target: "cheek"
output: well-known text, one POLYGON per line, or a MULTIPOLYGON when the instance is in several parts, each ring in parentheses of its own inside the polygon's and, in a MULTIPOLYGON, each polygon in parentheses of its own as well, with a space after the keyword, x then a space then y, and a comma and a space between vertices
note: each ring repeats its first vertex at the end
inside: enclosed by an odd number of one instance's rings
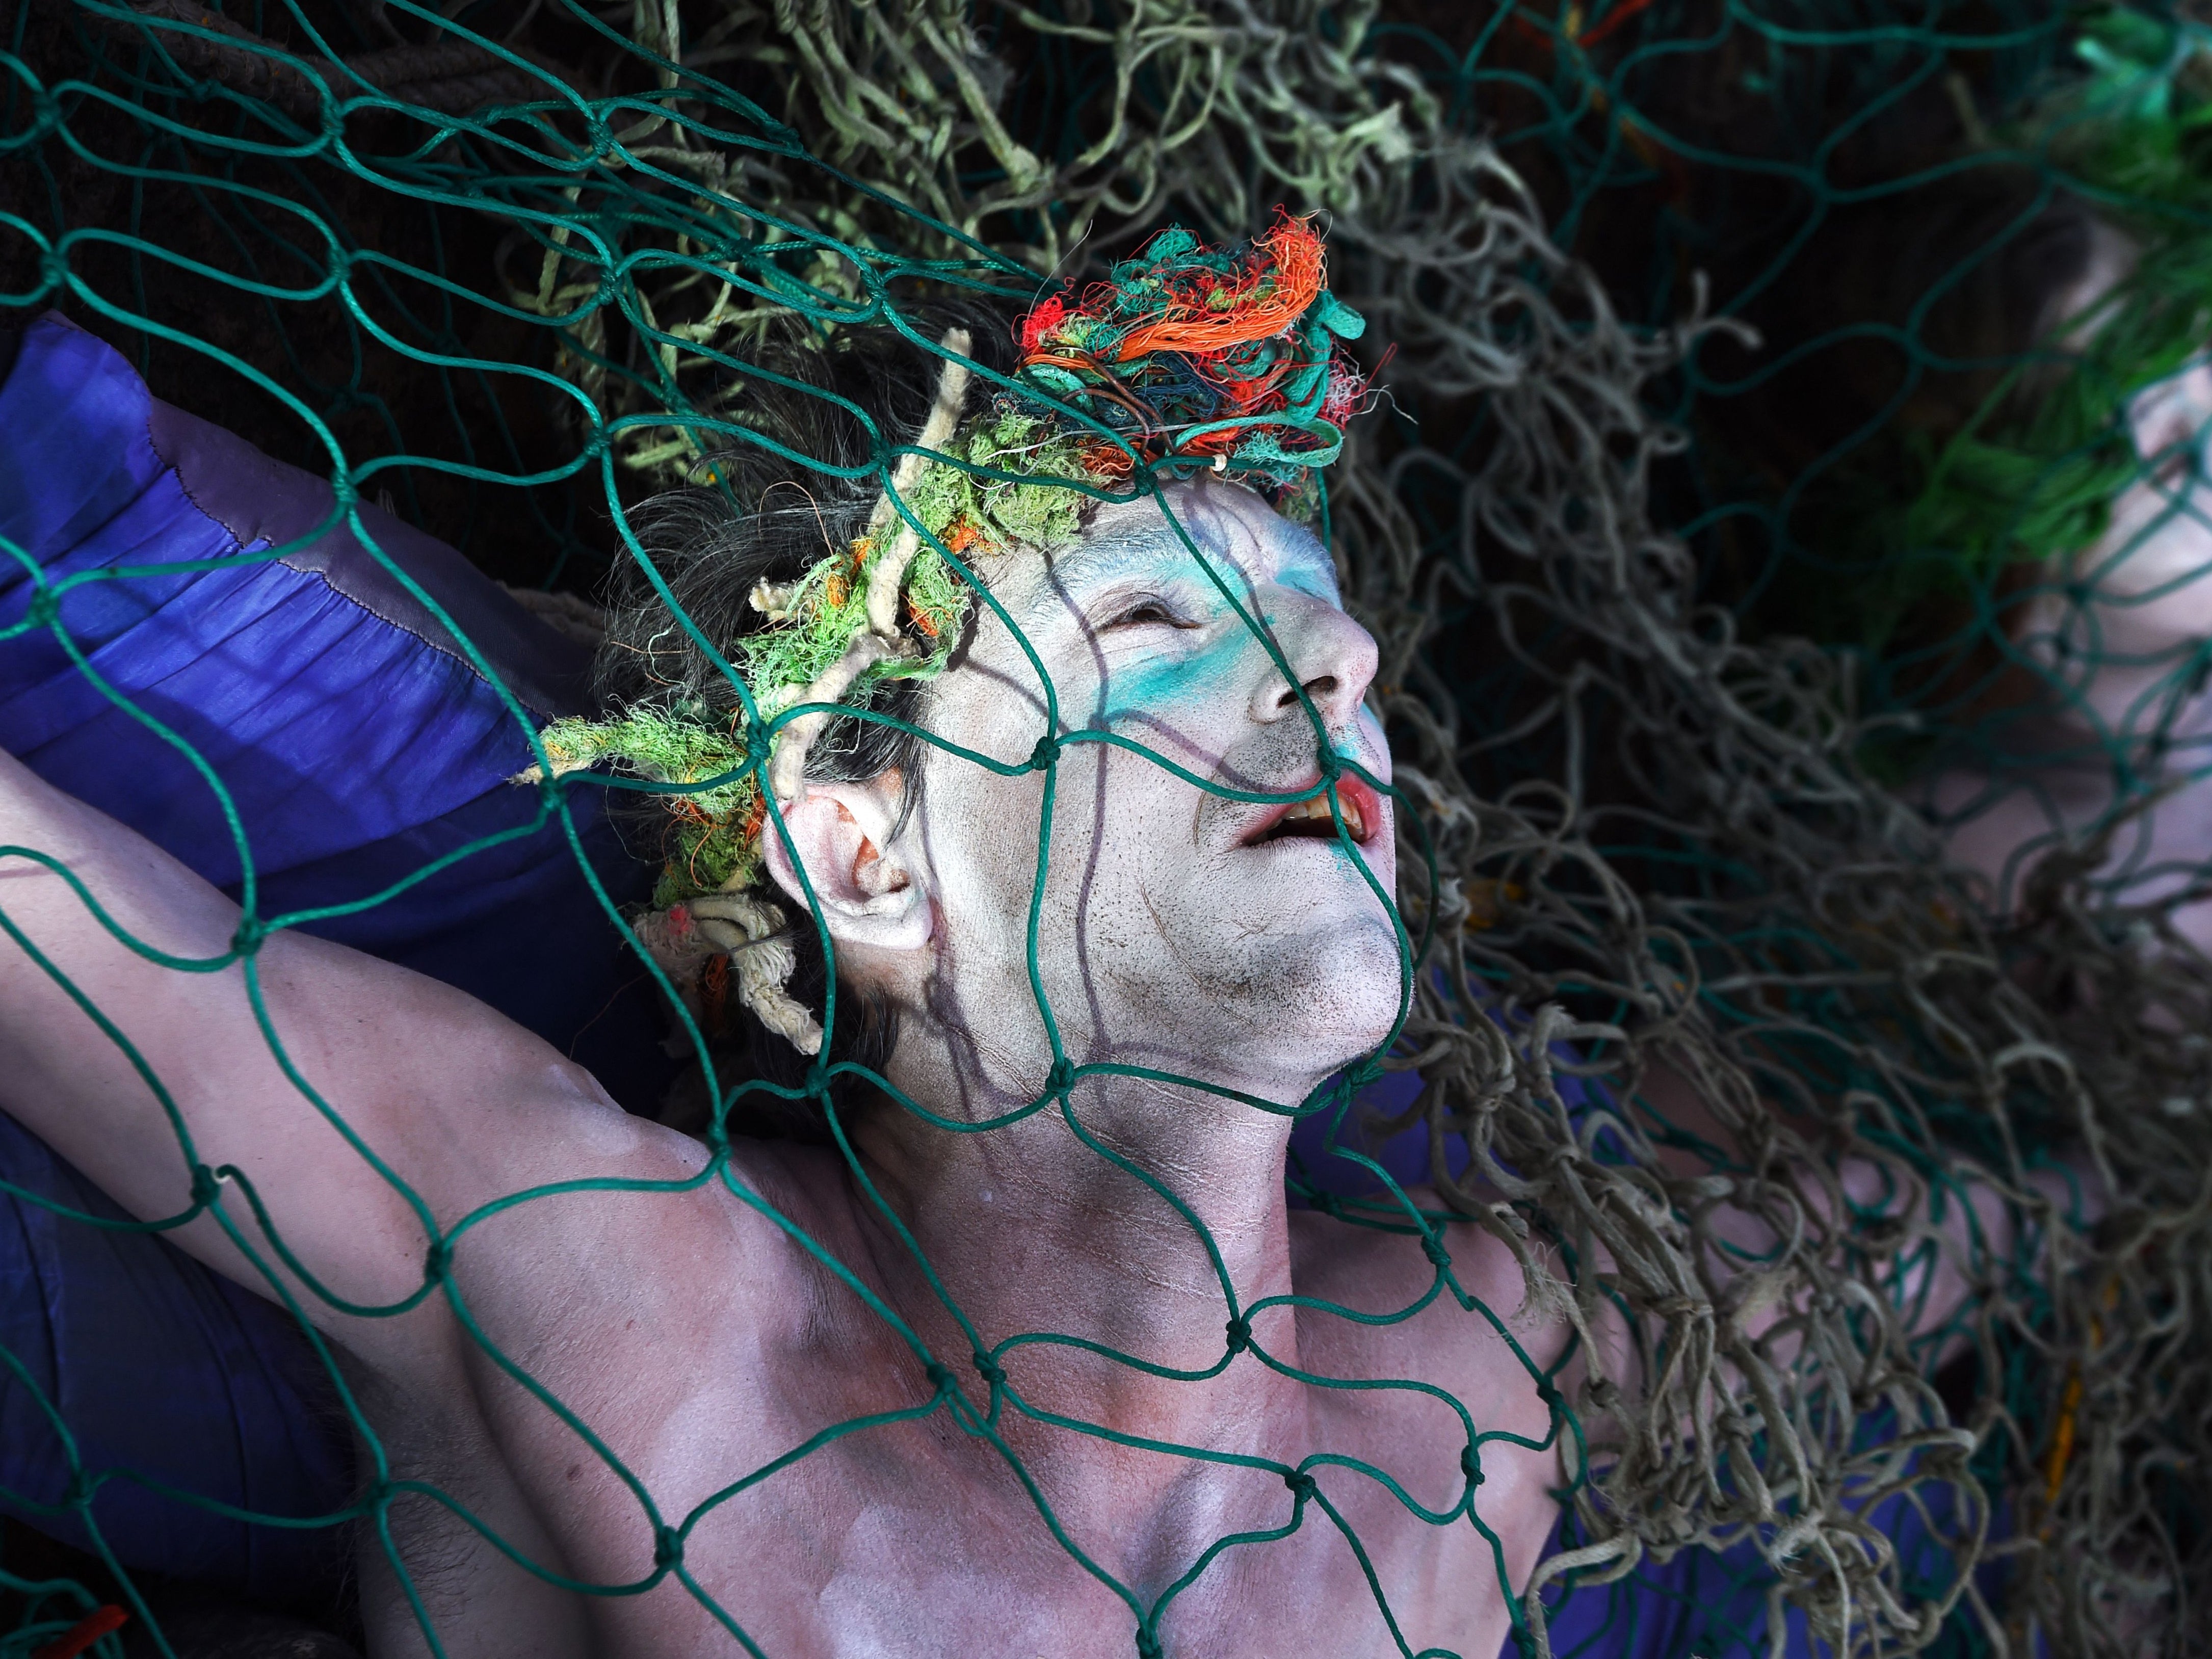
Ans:
MULTIPOLYGON (((1103 902, 1133 903, 1128 883, 1146 883, 1146 873, 1167 848, 1188 848, 1200 793, 1146 756, 1107 744, 1079 744, 1063 748, 1055 784, 1049 902, 1056 903, 1078 895, 1093 909, 1103 902)), ((1161 742, 1157 730, 1141 728, 1127 735, 1187 765, 1194 757, 1174 744, 1161 742)))
POLYGON ((1382 724, 1363 702, 1359 707, 1355 723, 1362 752, 1353 757, 1362 760, 1379 780, 1390 782, 1394 777, 1391 752, 1382 724))
POLYGON ((1171 660, 1153 659, 1109 669, 1099 695, 1100 717, 1109 724, 1140 715, 1146 720, 1188 727, 1191 716, 1206 709, 1227 708, 1234 696, 1242 655, 1241 642, 1232 638, 1183 658, 1171 660))
POLYGON ((1394 910, 1396 900, 1396 866, 1395 835, 1382 835, 1376 837, 1358 853, 1367 864, 1382 893, 1389 896, 1394 910))
POLYGON ((932 799, 937 836, 945 845, 957 848, 957 863, 971 872, 971 878, 994 889, 1018 889, 1024 898, 1036 866, 1043 793, 1042 777, 1034 773, 1002 776, 956 757, 949 757, 939 776, 957 768, 959 776, 932 799))

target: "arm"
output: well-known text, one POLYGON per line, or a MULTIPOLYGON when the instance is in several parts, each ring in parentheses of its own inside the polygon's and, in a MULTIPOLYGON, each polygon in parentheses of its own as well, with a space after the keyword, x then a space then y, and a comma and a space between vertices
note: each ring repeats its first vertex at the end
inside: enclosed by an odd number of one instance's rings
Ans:
MULTIPOLYGON (((0 915, 125 1037, 173 1100, 203 1164, 243 1172, 297 1258, 335 1294, 362 1303, 398 1300, 421 1285, 428 1237, 420 1215, 280 1066, 253 1015, 243 964, 191 973, 149 962, 109 934, 59 875, 18 853, 0 857, 0 915)), ((287 932, 264 940, 255 962, 269 1023, 299 1076, 446 1227, 486 1199, 550 1176, 558 1147, 584 1120, 621 1115, 586 1074, 482 1005, 433 981, 323 941, 287 932)), ((162 1103, 121 1048, 16 941, 0 933, 0 1103, 140 1218, 173 1216, 191 1206, 192 1176, 162 1103)), ((67 865, 120 928, 154 949, 198 959, 225 954, 240 923, 239 908, 146 841, 47 785, 0 752, 0 847, 36 849, 67 865)), ((168 1236, 211 1266, 267 1295, 271 1288, 207 1215, 168 1236)), ((348 1321, 349 1346, 401 1340, 419 1321, 348 1321)), ((224 1209, 269 1258, 243 1192, 225 1182, 224 1209)), ((310 1295, 309 1312, 327 1327, 343 1317, 310 1295)))

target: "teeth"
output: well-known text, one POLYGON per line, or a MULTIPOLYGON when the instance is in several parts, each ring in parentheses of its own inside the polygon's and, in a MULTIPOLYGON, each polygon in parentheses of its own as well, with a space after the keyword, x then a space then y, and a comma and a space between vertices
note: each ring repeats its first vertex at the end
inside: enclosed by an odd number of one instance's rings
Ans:
MULTIPOLYGON (((1282 822, 1316 820, 1334 825, 1328 797, 1324 793, 1296 803, 1284 813, 1282 822)), ((1365 833, 1364 819, 1356 804, 1348 795, 1340 799, 1345 828, 1354 840, 1364 839, 1365 833)))

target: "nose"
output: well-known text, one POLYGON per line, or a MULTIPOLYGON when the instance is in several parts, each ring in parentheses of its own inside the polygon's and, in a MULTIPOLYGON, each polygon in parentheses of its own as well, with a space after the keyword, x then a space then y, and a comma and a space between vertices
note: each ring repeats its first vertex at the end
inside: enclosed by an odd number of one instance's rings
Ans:
POLYGON ((1298 690, 1310 697, 1327 731, 1339 732, 1351 722, 1378 667, 1378 646, 1367 630, 1335 605, 1308 594, 1275 587, 1260 594, 1273 637, 1296 678, 1296 686, 1271 660, 1249 705, 1252 720, 1263 725, 1291 717, 1304 718, 1298 690))

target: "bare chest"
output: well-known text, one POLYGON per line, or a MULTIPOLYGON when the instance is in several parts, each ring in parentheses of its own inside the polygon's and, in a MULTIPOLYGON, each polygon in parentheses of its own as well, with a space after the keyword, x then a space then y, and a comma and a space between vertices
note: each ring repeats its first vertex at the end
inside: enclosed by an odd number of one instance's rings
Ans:
MULTIPOLYGON (((380 1590, 385 1654, 425 1650, 389 1557, 404 1563, 448 1651, 658 1656, 748 1652, 825 1659, 1166 1655, 1268 1659, 1290 1650, 1357 1658, 1430 1650, 1491 1659, 1508 1633, 1499 1567, 1519 1587, 1550 1528, 1555 1458, 1488 1442, 1470 1465, 1463 1420, 1421 1390, 1290 1388, 1249 1357, 1206 1387, 1255 1401, 1255 1414, 1215 1413, 1212 1434, 1133 1433, 1126 1444, 1055 1417, 1047 1383, 1020 1401, 970 1379, 947 1390, 881 1354, 847 1355, 837 1367, 793 1362, 782 1376, 715 1377, 701 1355, 699 1385, 665 1410, 599 1414, 582 1434, 479 1421, 416 1444, 408 1472, 456 1500, 398 1505, 392 1550, 367 1534, 364 1589, 380 1590)), ((574 1395, 613 1397, 617 1378, 569 1378, 574 1395)))
MULTIPOLYGON (((1492 1659, 1508 1632, 1506 1587, 1522 1588, 1553 1525, 1559 1462, 1528 1364, 1485 1318, 1421 1293, 1429 1264, 1330 1249, 1328 1269, 1291 1281, 1327 1304, 1426 1310, 1379 1323, 1278 1306, 1218 1372, 1167 1376, 1061 1340, 1001 1346, 997 1377, 968 1362, 969 1339, 948 1328, 931 1341, 957 1370, 927 1368, 882 1309, 886 1296, 720 1223, 684 1234, 660 1216, 651 1254, 620 1249, 630 1229, 577 1250, 578 1226, 517 1237, 475 1301, 500 1365, 476 1342, 453 1344, 464 1370, 376 1404, 402 1490, 363 1536, 363 1590, 377 1658, 431 1651, 419 1626, 428 1620, 447 1654, 667 1656, 748 1652, 790 1659, 1173 1655, 1272 1659, 1291 1651, 1352 1659, 1427 1651, 1492 1659)), ((807 1218, 866 1280, 867 1252, 836 1232, 835 1215, 807 1218)), ((1519 1288, 1499 1273, 1484 1291, 1496 1303, 1519 1288)), ((1121 1340, 1133 1352, 1158 1342, 1146 1327, 1121 1340)))

